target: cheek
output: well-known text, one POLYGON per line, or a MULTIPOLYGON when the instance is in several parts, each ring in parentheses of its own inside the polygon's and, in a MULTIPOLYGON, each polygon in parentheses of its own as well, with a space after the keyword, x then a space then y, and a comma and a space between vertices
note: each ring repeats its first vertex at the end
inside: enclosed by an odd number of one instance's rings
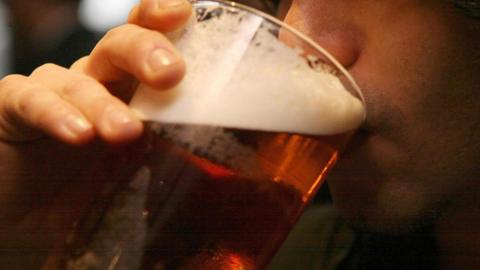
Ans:
POLYGON ((478 130, 480 110, 476 101, 480 100, 480 83, 478 78, 480 73, 479 64, 472 64, 472 57, 480 46, 472 41, 472 36, 478 37, 478 33, 466 33, 460 25, 450 18, 419 17, 414 13, 410 18, 372 26, 366 38, 364 48, 354 67, 350 71, 363 90, 367 101, 368 117, 366 127, 371 133, 369 138, 352 147, 338 166, 335 177, 331 179, 331 188, 338 205, 349 216, 367 216, 380 222, 382 218, 391 220, 395 217, 407 223, 422 215, 442 208, 453 201, 457 204, 477 196, 478 185, 472 178, 478 168, 479 154, 478 139, 472 139, 478 130), (408 20, 412 25, 404 24, 408 20), (473 145, 467 141, 474 141, 473 145))
MULTIPOLYGON (((444 141, 441 137, 448 137, 455 141, 464 136, 465 131, 458 127, 459 123, 464 123, 469 114, 478 112, 472 105, 464 106, 471 100, 479 100, 471 93, 473 92, 465 82, 467 77, 477 77, 468 65, 471 60, 471 55, 475 49, 469 36, 456 34, 462 31, 454 23, 440 22, 434 18, 419 18, 416 13, 405 19, 381 26, 372 26, 366 40, 364 48, 356 64, 350 71, 363 90, 367 101, 368 115, 367 128, 376 134, 396 145, 399 151, 423 153, 428 161, 429 154, 449 152, 452 142, 444 141), (401 23, 405 21, 412 22, 412 25, 401 23)), ((473 124, 474 119, 470 116, 469 125, 473 124)))

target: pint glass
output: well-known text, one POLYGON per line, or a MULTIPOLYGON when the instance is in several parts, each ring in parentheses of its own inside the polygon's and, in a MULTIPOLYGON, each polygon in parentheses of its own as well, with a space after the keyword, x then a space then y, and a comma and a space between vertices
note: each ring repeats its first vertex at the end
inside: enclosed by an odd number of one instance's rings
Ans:
POLYGON ((267 15, 241 5, 219 1, 193 1, 195 21, 173 37, 187 64, 187 75, 178 86, 167 91, 157 91, 146 86, 140 86, 130 105, 145 122, 145 132, 141 139, 125 148, 113 150, 103 158, 92 172, 90 178, 104 184, 100 193, 85 209, 75 224, 75 229, 66 237, 45 265, 44 269, 152 270, 201 269, 210 270, 239 269, 264 269, 322 182, 351 136, 365 118, 364 103, 359 89, 346 71, 323 49, 296 31, 267 15))

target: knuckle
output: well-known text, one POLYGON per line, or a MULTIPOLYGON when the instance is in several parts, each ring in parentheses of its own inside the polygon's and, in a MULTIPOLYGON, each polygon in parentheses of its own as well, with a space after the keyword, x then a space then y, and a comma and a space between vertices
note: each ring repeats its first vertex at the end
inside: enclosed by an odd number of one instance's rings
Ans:
POLYGON ((116 36, 120 30, 121 26, 117 26, 107 31, 101 40, 100 43, 104 43, 110 40, 116 36))
POLYGON ((50 74, 58 72, 58 71, 63 69, 63 68, 55 64, 51 63, 47 63, 38 67, 32 72, 31 77, 43 76, 47 74, 50 74))
POLYGON ((25 77, 21 75, 13 74, 12 75, 8 75, 3 78, 0 81, 0 93, 3 93, 8 91, 11 90, 16 87, 19 83, 25 79, 25 77))
POLYGON ((127 43, 131 42, 135 38, 131 36, 139 30, 135 28, 134 30, 135 26, 128 24, 118 26, 108 31, 103 37, 97 44, 91 54, 93 57, 93 59, 97 59, 99 55, 108 55, 112 53, 121 49, 127 43))
POLYGON ((74 71, 81 72, 85 66, 88 62, 90 58, 90 56, 85 56, 83 57, 82 57, 77 60, 70 66, 70 70, 74 71))
POLYGON ((34 111, 36 96, 35 92, 30 93, 27 95, 29 91, 24 88, 13 91, 8 91, 3 98, 3 109, 2 111, 7 119, 16 118, 13 116, 17 115, 32 116, 34 111))
POLYGON ((140 50, 147 48, 151 48, 152 44, 159 43, 164 43, 169 44, 168 40, 163 34, 156 31, 140 27, 136 25, 132 24, 125 24, 114 28, 107 32, 100 42, 96 49, 101 50, 121 49, 134 50, 140 48, 140 50))
POLYGON ((9 74, 11 75, 6 75, 8 76, 3 77, 1 81, 4 82, 16 82, 20 80, 23 80, 25 77, 23 75, 15 74, 9 74))
POLYGON ((134 60, 142 59, 152 51, 157 48, 165 48, 174 51, 175 49, 168 39, 161 33, 150 30, 146 30, 136 33, 135 38, 132 39, 132 43, 128 46, 130 47, 129 52, 129 57, 134 60))
POLYGON ((138 13, 138 20, 139 24, 148 28, 154 29, 158 30, 162 32, 168 32, 176 29, 185 23, 192 14, 192 10, 191 6, 185 0, 184 5, 178 6, 175 8, 171 9, 167 7, 157 8, 152 8, 147 4, 142 5, 138 13))
POLYGON ((139 28, 134 25, 130 24, 122 24, 124 25, 117 26, 108 31, 103 38, 105 42, 112 41, 110 40, 115 40, 120 37, 121 38, 125 37, 125 35, 139 28))
POLYGON ((32 88, 30 89, 25 89, 15 92, 8 96, 10 100, 9 104, 11 105, 11 109, 25 115, 33 115, 37 109, 39 109, 37 105, 38 101, 45 97, 38 92, 37 89, 32 88))
POLYGON ((53 122, 61 116, 66 115, 68 110, 62 102, 52 102, 48 105, 38 109, 32 116, 34 116, 34 121, 39 122, 41 121, 46 122, 53 122))
POLYGON ((71 80, 65 85, 61 95, 66 97, 70 100, 89 100, 89 106, 96 106, 96 104, 107 104, 106 100, 111 100, 112 97, 108 90, 106 89, 94 79, 87 76, 78 76, 71 80))
POLYGON ((30 84, 23 87, 10 91, 9 90, 3 98, 3 102, 6 113, 20 115, 26 118, 34 118, 39 115, 42 111, 49 110, 53 110, 57 109, 60 104, 47 93, 43 91, 41 86, 34 84, 30 84))
POLYGON ((75 77, 68 81, 64 86, 62 90, 62 95, 74 97, 85 93, 91 89, 92 89, 93 84, 92 79, 89 78, 85 76, 86 77, 80 76, 75 76, 75 77))
POLYGON ((135 22, 138 18, 138 14, 140 6, 141 5, 137 4, 130 10, 130 14, 129 12, 127 19, 128 17, 128 22, 135 22))
POLYGON ((14 114, 19 115, 28 122, 32 124, 49 121, 52 121, 59 116, 65 114, 66 110, 64 103, 60 100, 51 96, 47 95, 39 89, 34 87, 28 90, 21 91, 14 96, 12 95, 11 110, 14 114))
POLYGON ((58 114, 61 110, 62 104, 39 84, 32 82, 26 77, 19 75, 10 75, 1 80, 0 93, 0 117, 11 123, 17 123, 20 121, 34 125, 43 119, 47 111, 54 112, 58 114))
POLYGON ((132 49, 130 51, 129 57, 133 60, 140 59, 144 59, 144 56, 148 55, 155 47, 158 47, 163 46, 158 43, 160 42, 142 42, 142 40, 144 41, 147 36, 148 35, 139 35, 139 36, 134 42, 132 45, 132 49))
POLYGON ((0 82, 0 103, 1 109, 0 107, 2 113, 7 113, 12 112, 18 103, 19 96, 25 91, 25 77, 21 75, 15 75, 9 75, 3 78, 0 82))
POLYGON ((127 24, 115 28, 109 31, 104 38, 99 44, 94 52, 96 56, 101 55, 110 55, 114 54, 117 58, 121 58, 124 60, 138 62, 139 59, 143 59, 145 54, 152 50, 155 46, 171 46, 167 38, 162 34, 158 32, 140 27, 131 24, 127 24))
POLYGON ((116 97, 108 93, 100 95, 98 95, 92 102, 91 107, 90 105, 91 111, 97 115, 102 115, 113 108, 123 107, 126 106, 125 104, 116 97))

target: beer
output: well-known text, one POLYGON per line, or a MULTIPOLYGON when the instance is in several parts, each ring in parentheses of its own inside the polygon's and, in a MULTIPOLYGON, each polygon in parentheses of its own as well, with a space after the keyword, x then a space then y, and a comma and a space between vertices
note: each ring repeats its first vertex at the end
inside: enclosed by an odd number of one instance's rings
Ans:
POLYGON ((54 269, 203 269, 207 270, 234 269, 263 269, 280 245, 308 202, 309 195, 323 180, 320 176, 332 166, 340 147, 350 134, 323 137, 262 131, 193 125, 176 125, 147 123, 144 138, 122 151, 114 151, 103 160, 91 177, 102 176, 118 184, 108 196, 113 199, 99 198, 79 222, 75 233, 64 246, 54 269), (308 188, 298 184, 308 182, 308 188), (132 183, 137 187, 126 187, 132 183))
POLYGON ((43 269, 92 270, 127 269, 132 270, 259 270, 264 269, 335 162, 338 154, 365 117, 365 108, 358 88, 346 71, 320 48, 287 26, 239 5, 213 1, 193 1, 197 22, 189 25, 174 38, 175 45, 184 57, 188 72, 180 84, 167 91, 157 91, 141 84, 129 105, 146 123, 146 131, 142 139, 122 150, 114 151, 98 162, 86 182, 100 183, 94 199, 84 210, 72 231, 56 249, 43 269))

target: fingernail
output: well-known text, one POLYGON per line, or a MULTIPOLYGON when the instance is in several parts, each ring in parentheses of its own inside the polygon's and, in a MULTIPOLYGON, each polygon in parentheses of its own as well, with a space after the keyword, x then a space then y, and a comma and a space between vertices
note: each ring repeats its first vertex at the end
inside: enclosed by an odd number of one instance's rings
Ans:
POLYGON ((167 50, 163 49, 155 49, 151 54, 149 58, 149 62, 148 63, 151 69, 154 71, 165 68, 165 67, 169 66, 178 61, 178 57, 171 52, 167 50))
POLYGON ((83 118, 76 115, 70 115, 65 118, 64 126, 68 129, 68 131, 76 135, 79 135, 84 133, 92 129, 93 127, 87 120, 83 118))
POLYGON ((115 128, 119 128, 128 125, 134 121, 134 120, 131 115, 126 112, 122 109, 118 108, 117 108, 107 111, 107 115, 106 115, 108 123, 109 123, 110 127, 115 128))
POLYGON ((142 124, 137 119, 122 108, 110 108, 112 109, 107 109, 104 122, 101 124, 102 134, 110 141, 122 141, 126 139, 135 137, 142 129, 142 124))
POLYGON ((157 0, 158 7, 161 8, 170 8, 182 5, 183 5, 187 2, 184 0, 157 0))

